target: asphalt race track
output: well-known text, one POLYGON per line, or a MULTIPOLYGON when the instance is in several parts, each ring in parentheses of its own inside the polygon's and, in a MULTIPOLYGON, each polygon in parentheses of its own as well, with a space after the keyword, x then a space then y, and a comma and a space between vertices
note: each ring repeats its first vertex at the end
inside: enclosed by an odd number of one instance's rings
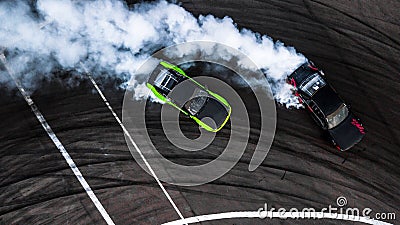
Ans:
MULTIPOLYGON (((329 81, 345 101, 351 104, 353 112, 361 118, 367 130, 364 140, 349 152, 339 152, 321 137, 321 132, 305 110, 290 110, 277 105, 277 131, 271 150, 261 166, 252 173, 247 170, 252 155, 251 146, 238 163, 229 173, 211 183, 195 187, 165 186, 184 217, 234 211, 255 211, 267 203, 272 207, 299 208, 312 207, 319 209, 332 205, 336 207, 336 199, 340 196, 347 197, 347 207, 370 208, 375 212, 396 212, 396 220, 384 220, 393 224, 399 224, 400 210, 400 62, 400 1, 358 0, 351 1, 287 0, 243 1, 223 0, 217 1, 198 0, 182 2, 182 6, 195 15, 213 14, 218 17, 231 16, 238 25, 269 36, 295 48, 323 69, 329 81)), ((32 94, 33 99, 81 171, 108 213, 116 224, 159 224, 180 219, 153 178, 136 163, 128 150, 122 130, 88 80, 78 87, 68 88, 60 82, 44 82, 42 89, 32 94)), ((0 95, 0 224, 104 224, 105 222, 79 182, 22 97, 16 89, 0 95)), ((362 224, 335 220, 301 220, 255 219, 230 219, 207 222, 203 224, 362 224)), ((105 89, 104 93, 120 117, 124 92, 118 91, 109 82, 97 81, 105 89)), ((182 164, 189 163, 194 159, 172 152, 165 152, 170 159, 182 164)), ((206 160, 213 156, 212 152, 194 155, 196 160, 206 160)), ((155 139, 163 130, 154 125, 153 132, 155 139)), ((254 144, 258 137, 254 131, 251 140, 254 144)), ((222 130, 221 140, 230 132, 222 130)), ((257 118, 256 110, 250 107, 250 112, 254 112, 253 118, 257 118)), ((224 147, 216 143, 215 152, 224 147)), ((154 113, 154 123, 158 122, 156 109, 154 113)))

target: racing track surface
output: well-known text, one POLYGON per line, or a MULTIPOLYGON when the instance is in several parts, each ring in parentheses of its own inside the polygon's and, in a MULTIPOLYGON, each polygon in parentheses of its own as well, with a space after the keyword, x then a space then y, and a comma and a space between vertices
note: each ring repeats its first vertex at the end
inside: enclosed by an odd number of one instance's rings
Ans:
MULTIPOLYGON (((296 208, 313 207, 320 209, 330 204, 336 206, 336 197, 345 196, 348 201, 348 207, 370 207, 375 212, 395 212, 399 218, 400 194, 400 131, 399 114, 400 100, 400 18, 398 1, 351 1, 341 0, 329 1, 307 0, 231 1, 223 0, 217 1, 198 0, 182 2, 182 6, 196 15, 210 13, 219 17, 227 15, 233 18, 238 25, 269 36, 297 49, 324 70, 330 82, 347 103, 351 104, 354 112, 362 119, 367 131, 365 139, 351 151, 343 153, 337 151, 321 138, 321 133, 305 110, 288 110, 281 106, 276 107, 278 116, 276 136, 268 157, 258 169, 253 172, 246 171, 253 152, 247 151, 238 164, 228 174, 213 182, 199 187, 178 187, 166 184, 167 189, 185 217, 196 215, 242 210, 257 210, 266 202, 275 207, 296 208)), ((89 82, 85 82, 76 88, 67 88, 59 82, 46 83, 40 91, 34 93, 32 97, 116 224, 157 224, 179 219, 153 178, 143 171, 133 159, 128 149, 121 129, 89 82)), ((0 224, 101 224, 105 223, 55 146, 48 137, 26 103, 20 95, 7 94, 3 91, 0 97, 0 224)), ((203 224, 348 224, 352 223, 332 220, 293 221, 249 219, 231 219, 203 224)), ((103 81, 97 81, 106 88, 105 94, 120 117, 124 91, 117 91, 103 81)), ((175 161, 183 164, 194 160, 181 155, 165 153, 175 161)), ((211 152, 195 155, 197 160, 209 159, 211 152)), ((162 130, 154 128, 154 134, 160 134, 162 130)), ((222 131, 222 138, 230 133, 222 131)), ((252 133, 252 140, 256 139, 256 134, 252 133)), ((221 146, 215 145, 216 153, 221 146)), ((396 221, 386 221, 396 224, 400 222, 396 221)))

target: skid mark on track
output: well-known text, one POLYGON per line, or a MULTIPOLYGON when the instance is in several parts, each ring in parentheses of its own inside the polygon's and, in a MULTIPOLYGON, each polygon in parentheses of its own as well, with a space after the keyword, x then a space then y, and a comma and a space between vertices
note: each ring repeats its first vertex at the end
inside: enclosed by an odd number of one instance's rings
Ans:
MULTIPOLYGON (((310 1, 321 5, 331 9, 338 12, 347 17, 350 18, 360 24, 377 33, 380 34, 385 37, 389 40, 393 42, 396 46, 388 44, 389 43, 382 43, 387 45, 390 47, 395 49, 400 50, 397 46, 399 46, 400 44, 400 42, 394 38, 392 38, 390 34, 385 33, 379 30, 375 27, 364 21, 356 17, 337 8, 335 8, 323 2, 322 2, 315 0, 310 0, 310 1)), ((379 40, 380 42, 382 41, 380 40, 379 40)))
POLYGON ((7 63, 6 58, 4 54, 0 54, 0 59, 5 67, 8 73, 14 81, 18 89, 28 104, 46 132, 50 138, 56 146, 66 161, 74 174, 100 213, 104 219, 107 223, 113 225, 114 223, 107 212, 94 193, 84 177, 67 151, 47 122, 44 117, 35 104, 28 93, 25 90, 20 82, 15 76, 12 70, 8 67, 7 63))
POLYGON ((81 61, 81 66, 87 75, 89 79, 94 86, 97 91, 104 102, 122 129, 124 133, 128 138, 131 143, 134 147, 137 152, 140 156, 149 170, 151 174, 154 178, 168 200, 173 207, 176 212, 183 221, 184 218, 182 214, 161 182, 139 148, 128 131, 111 106, 101 90, 87 69, 81 61))

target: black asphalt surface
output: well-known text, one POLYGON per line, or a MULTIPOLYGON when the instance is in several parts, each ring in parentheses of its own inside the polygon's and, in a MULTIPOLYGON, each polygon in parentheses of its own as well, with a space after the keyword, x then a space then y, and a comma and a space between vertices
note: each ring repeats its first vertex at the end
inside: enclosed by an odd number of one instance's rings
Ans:
MULTIPOLYGON (((322 133, 305 110, 290 110, 277 105, 277 130, 273 145, 267 157, 259 168, 251 173, 247 169, 258 132, 253 132, 249 148, 236 166, 228 173, 216 181, 198 187, 182 187, 165 184, 167 189, 185 217, 222 212, 256 210, 266 203, 272 207, 298 208, 313 207, 317 209, 336 205, 336 199, 341 195, 348 199, 347 207, 370 208, 375 212, 394 212, 400 218, 400 99, 400 17, 398 1, 360 0, 349 1, 345 0, 325 1, 312 0, 218 1, 197 0, 182 2, 182 6, 194 14, 212 14, 219 17, 231 16, 238 25, 269 36, 295 48, 324 70, 328 80, 347 103, 351 104, 353 112, 363 120, 367 133, 364 140, 349 152, 339 152, 321 137, 322 133)), ((32 98, 72 157, 101 202, 116 224, 158 224, 179 219, 153 178, 144 171, 133 159, 128 149, 121 129, 89 82, 83 82, 79 87, 67 88, 60 82, 45 82, 42 89, 32 94, 32 98)), ((10 93, 4 90, 0 96, 0 224, 105 224, 104 220, 82 188, 66 162, 39 123, 22 97, 15 90, 10 93)), ((208 224, 359 224, 333 220, 230 219, 203 223, 208 224)), ((120 117, 124 92, 103 81, 98 81, 105 90, 105 94, 120 117)), ((164 153, 176 162, 184 164, 194 160, 173 152, 164 153)), ((196 155, 195 160, 207 160, 213 157, 212 151, 196 155)), ((155 125, 152 129, 154 140, 163 130, 155 125)), ((258 119, 257 110, 249 108, 253 118, 258 119)), ((153 122, 157 123, 157 111, 153 110, 153 122)), ((215 153, 224 146, 215 143, 215 153)), ((222 130, 221 140, 230 132, 222 130)), ((398 225, 400 219, 386 221, 398 225)), ((189 120, 182 125, 191 126, 189 120)), ((246 97, 247 90, 241 90, 246 97)))

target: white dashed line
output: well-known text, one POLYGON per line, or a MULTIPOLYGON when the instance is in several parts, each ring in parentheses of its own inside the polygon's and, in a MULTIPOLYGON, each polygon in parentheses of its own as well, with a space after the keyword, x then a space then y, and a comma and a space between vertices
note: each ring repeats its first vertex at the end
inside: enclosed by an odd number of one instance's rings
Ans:
POLYGON ((38 109, 28 93, 25 91, 20 82, 15 76, 15 75, 11 69, 7 64, 6 57, 1 52, 0 59, 5 67, 8 73, 15 83, 20 92, 28 104, 46 132, 58 149, 64 158, 82 186, 106 222, 110 225, 114 225, 114 223, 107 212, 94 193, 89 185, 76 165, 65 148, 52 130, 42 114, 38 109))

